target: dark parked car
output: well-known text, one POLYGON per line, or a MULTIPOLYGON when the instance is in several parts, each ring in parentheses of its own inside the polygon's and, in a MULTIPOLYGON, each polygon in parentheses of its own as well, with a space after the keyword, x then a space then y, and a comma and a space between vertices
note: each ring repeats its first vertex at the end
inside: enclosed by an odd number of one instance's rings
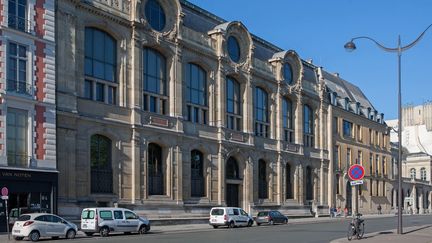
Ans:
POLYGON ((282 214, 278 211, 274 210, 271 211, 262 211, 258 212, 257 216, 255 220, 257 225, 259 226, 264 223, 267 224, 272 225, 276 223, 288 224, 288 217, 282 214))

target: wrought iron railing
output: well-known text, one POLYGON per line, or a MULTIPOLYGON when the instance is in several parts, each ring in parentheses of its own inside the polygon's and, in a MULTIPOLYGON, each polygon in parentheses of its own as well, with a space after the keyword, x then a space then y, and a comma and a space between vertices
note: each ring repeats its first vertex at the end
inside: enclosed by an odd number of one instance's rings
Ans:
POLYGON ((29 96, 33 95, 33 85, 30 84, 26 82, 14 80, 7 80, 7 85, 6 90, 12 92, 14 92, 20 94, 29 95, 29 96))
POLYGON ((34 29, 33 22, 25 18, 19 16, 13 15, 9 15, 8 18, 8 27, 24 32, 29 33, 31 33, 33 30, 34 29))
POLYGON ((113 184, 113 177, 112 170, 108 169, 100 169, 92 168, 91 171, 91 192, 94 193, 111 193, 113 192, 112 188, 113 184))

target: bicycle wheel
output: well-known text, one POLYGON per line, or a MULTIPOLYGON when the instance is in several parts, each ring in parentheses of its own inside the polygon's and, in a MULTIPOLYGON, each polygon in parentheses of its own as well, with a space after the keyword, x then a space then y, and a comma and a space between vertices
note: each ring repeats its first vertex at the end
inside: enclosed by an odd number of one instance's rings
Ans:
POLYGON ((364 233, 364 223, 362 223, 358 226, 357 235, 357 239, 361 239, 363 237, 364 233))
POLYGON ((351 223, 350 222, 347 233, 347 238, 350 242, 354 234, 354 225, 351 223))

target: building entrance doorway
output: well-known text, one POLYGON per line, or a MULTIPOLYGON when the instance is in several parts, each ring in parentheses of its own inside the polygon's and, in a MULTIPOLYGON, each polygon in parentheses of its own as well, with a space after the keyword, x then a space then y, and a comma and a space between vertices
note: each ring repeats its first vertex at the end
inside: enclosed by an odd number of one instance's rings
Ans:
POLYGON ((239 207, 239 185, 237 184, 227 184, 226 187, 226 203, 228 207, 239 207))

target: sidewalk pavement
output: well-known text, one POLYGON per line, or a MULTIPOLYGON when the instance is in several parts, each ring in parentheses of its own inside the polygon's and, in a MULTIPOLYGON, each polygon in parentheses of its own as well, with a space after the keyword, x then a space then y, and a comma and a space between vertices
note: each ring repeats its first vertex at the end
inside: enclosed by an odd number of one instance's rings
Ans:
MULTIPOLYGON (((404 234, 398 236, 396 229, 387 231, 377 232, 363 235, 365 236, 361 240, 362 243, 380 243, 384 242, 401 243, 432 243, 432 225, 423 225, 425 226, 404 227, 404 234)), ((344 238, 331 241, 331 243, 337 243, 352 242, 344 238)), ((356 242, 356 239, 351 240, 356 242)))
MULTIPOLYGON (((202 232, 215 230, 207 224, 179 224, 177 225, 170 225, 156 226, 152 226, 150 232, 160 234, 165 234, 181 232, 198 232, 196 231, 202 232)), ((333 218, 327 217, 320 217, 318 218, 311 217, 307 218, 295 218, 289 219, 288 224, 304 224, 321 223, 348 220, 352 217, 337 217, 333 218)), ((393 217, 397 216, 390 214, 383 214, 379 215, 365 215, 362 217, 366 219, 369 218, 376 218, 393 217)), ((0 233, 0 242, 7 242, 7 238, 8 238, 6 233, 0 233)), ((75 237, 83 238, 88 237, 80 230, 75 237)), ((11 242, 15 241, 11 235, 11 242)), ((414 243, 413 241, 409 243, 414 243)))

